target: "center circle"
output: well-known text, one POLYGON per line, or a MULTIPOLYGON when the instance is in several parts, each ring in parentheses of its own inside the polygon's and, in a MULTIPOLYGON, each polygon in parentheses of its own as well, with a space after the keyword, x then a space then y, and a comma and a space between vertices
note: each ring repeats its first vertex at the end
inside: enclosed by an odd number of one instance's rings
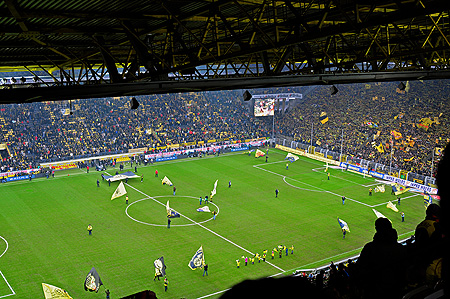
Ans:
POLYGON ((0 235, 0 239, 4 240, 4 241, 6 245, 6 247, 4 251, 2 251, 4 252, 0 254, 0 258, 1 257, 5 254, 8 249, 9 245, 6 239, 1 236, 0 235))
MULTIPOLYGON (((149 199, 154 201, 158 204, 165 206, 165 204, 155 199, 160 198, 179 198, 181 197, 186 198, 190 198, 198 200, 198 198, 197 197, 189 196, 170 196, 164 195, 162 196, 155 196, 153 197, 149 196, 146 198, 141 199, 133 202, 128 205, 125 211, 126 215, 132 220, 139 223, 151 226, 164 227, 168 226, 166 225, 168 224, 158 224, 150 223, 138 220, 129 215, 128 210, 129 207, 135 204, 149 199)), ((210 218, 206 220, 199 222, 197 222, 180 213, 181 217, 183 217, 189 220, 189 221, 193 221, 193 223, 183 224, 173 224, 169 225, 172 227, 177 226, 190 226, 204 223, 209 221, 213 219, 213 217, 210 218)), ((218 206, 214 203, 212 202, 208 202, 213 205, 217 208, 217 215, 219 214, 220 210, 218 206)))

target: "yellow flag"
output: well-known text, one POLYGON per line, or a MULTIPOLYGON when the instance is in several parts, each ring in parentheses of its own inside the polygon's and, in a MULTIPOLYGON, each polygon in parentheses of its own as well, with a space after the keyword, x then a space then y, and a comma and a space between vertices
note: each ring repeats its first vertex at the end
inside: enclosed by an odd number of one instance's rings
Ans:
POLYGON ((389 201, 387 205, 387 208, 389 208, 396 212, 398 212, 398 210, 394 204, 390 201, 389 201))
POLYGON ((55 286, 44 283, 42 283, 43 290, 45 298, 46 299, 65 299, 63 298, 69 299, 73 299, 65 290, 55 286))
POLYGON ((262 151, 258 149, 257 150, 255 153, 255 158, 257 158, 265 155, 266 154, 262 151))
POLYGON ((121 196, 125 195, 127 192, 124 185, 122 181, 121 181, 119 185, 116 189, 111 198, 111 200, 112 200, 121 196))
POLYGON ((167 176, 165 176, 162 181, 163 186, 165 184, 166 184, 170 186, 172 186, 172 182, 169 180, 167 176))
POLYGON ((374 190, 375 192, 379 192, 384 193, 385 191, 385 186, 383 185, 379 185, 381 186, 376 186, 374 190))
POLYGON ((377 151, 380 153, 384 153, 384 148, 382 143, 380 142, 381 143, 377 146, 376 147, 377 151))

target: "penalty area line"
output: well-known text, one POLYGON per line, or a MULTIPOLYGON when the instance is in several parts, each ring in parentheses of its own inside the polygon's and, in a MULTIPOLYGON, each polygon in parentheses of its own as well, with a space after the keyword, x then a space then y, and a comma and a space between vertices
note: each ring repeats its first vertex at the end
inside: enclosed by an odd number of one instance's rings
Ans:
MULTIPOLYGON (((418 196, 423 196, 419 194, 413 194, 413 195, 401 198, 401 200, 402 200, 418 196)), ((372 206, 373 207, 375 207, 383 205, 388 204, 388 202, 384 202, 384 203, 377 204, 372 206)))
MULTIPOLYGON (((303 188, 297 187, 297 189, 305 190, 310 191, 321 192, 328 193, 339 197, 343 197, 342 196, 331 191, 320 188, 297 180, 283 175, 278 173, 274 172, 261 168, 257 166, 252 166, 254 167, 261 170, 268 172, 275 175, 283 177, 283 181, 287 184, 293 187, 296 187, 292 185, 286 182, 285 178, 288 178, 295 181, 305 185, 308 186, 318 189, 320 190, 303 189, 305 188, 303 188)), ((368 207, 372 207, 371 205, 364 203, 354 199, 348 198, 345 199, 348 200, 349 200, 354 202, 368 207)))

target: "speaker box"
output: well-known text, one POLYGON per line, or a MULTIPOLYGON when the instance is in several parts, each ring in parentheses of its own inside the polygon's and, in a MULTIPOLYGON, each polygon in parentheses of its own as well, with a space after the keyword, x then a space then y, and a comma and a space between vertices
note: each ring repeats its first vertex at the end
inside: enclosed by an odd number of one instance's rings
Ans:
POLYGON ((252 97, 252 95, 246 90, 243 95, 244 99, 244 101, 249 101, 252 97))

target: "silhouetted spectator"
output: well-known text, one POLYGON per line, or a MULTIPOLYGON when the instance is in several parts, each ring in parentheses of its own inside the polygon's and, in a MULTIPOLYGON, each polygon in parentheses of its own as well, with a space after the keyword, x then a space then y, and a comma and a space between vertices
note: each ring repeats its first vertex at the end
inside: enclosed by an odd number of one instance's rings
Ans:
POLYGON ((399 298, 403 295, 405 282, 405 260, 406 250, 401 244, 397 243, 397 234, 396 230, 392 228, 391 222, 386 218, 378 218, 375 222, 375 227, 376 231, 372 242, 367 243, 364 247, 356 263, 356 269, 358 273, 358 283, 362 290, 363 298, 399 298))

